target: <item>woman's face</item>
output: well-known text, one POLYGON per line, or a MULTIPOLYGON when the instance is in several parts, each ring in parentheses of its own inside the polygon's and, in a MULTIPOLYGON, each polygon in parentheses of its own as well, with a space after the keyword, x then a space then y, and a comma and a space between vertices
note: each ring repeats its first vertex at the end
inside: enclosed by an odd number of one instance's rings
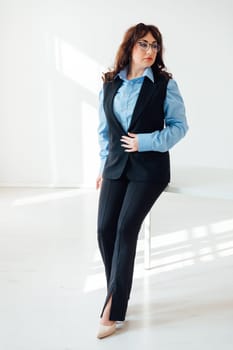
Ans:
POLYGON ((144 69, 148 67, 152 66, 156 59, 158 48, 156 40, 149 31, 145 36, 139 39, 135 44, 132 50, 131 61, 131 63, 135 69, 144 69))

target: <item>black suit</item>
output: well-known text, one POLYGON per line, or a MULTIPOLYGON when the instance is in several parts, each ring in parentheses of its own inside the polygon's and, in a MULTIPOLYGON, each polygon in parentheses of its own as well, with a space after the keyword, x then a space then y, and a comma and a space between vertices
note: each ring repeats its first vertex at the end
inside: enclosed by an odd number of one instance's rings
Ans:
MULTIPOLYGON (((103 179, 99 201, 98 220, 98 241, 105 268, 108 290, 105 306, 111 295, 112 297, 112 304, 110 316, 110 320, 124 320, 127 308, 129 295, 131 290, 137 239, 142 222, 156 200, 166 187, 170 179, 169 152, 139 152, 127 153, 121 145, 121 136, 126 134, 113 112, 113 98, 123 82, 119 77, 112 82, 104 83, 104 108, 108 124, 109 134, 109 154, 103 172, 103 179)), ((153 81, 145 77, 134 111, 129 129, 133 133, 150 133, 156 130, 162 130, 164 126, 164 114, 163 107, 168 80, 162 76, 153 81)))
MULTIPOLYGON (((161 183, 169 182, 170 178, 169 152, 142 152, 126 153, 122 147, 120 139, 122 135, 127 135, 115 116, 113 110, 113 99, 122 82, 121 78, 117 78, 112 82, 104 85, 104 108, 109 127, 109 153, 104 170, 103 177, 110 179, 116 179, 120 177, 125 169, 126 163, 128 166, 128 175, 131 180, 140 181, 151 181, 161 183)), ((136 134, 141 133, 151 133, 157 130, 162 130, 164 126, 164 112, 163 107, 168 80, 162 76, 153 83, 149 78, 145 77, 135 108, 128 131, 136 134)))

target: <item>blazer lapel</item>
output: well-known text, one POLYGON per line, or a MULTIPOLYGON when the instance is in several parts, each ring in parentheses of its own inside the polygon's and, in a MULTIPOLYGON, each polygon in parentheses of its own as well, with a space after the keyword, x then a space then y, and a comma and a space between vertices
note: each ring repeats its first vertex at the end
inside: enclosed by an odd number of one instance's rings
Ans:
POLYGON ((126 133, 125 132, 122 126, 116 117, 113 111, 113 102, 115 95, 122 84, 124 82, 118 77, 111 83, 112 85, 112 86, 110 90, 110 93, 107 93, 106 98, 106 104, 108 108, 109 113, 108 114, 114 124, 117 125, 118 128, 120 128, 122 133, 126 133))
POLYGON ((145 77, 144 80, 142 87, 140 91, 139 96, 136 103, 133 114, 132 118, 129 128, 130 131, 133 128, 137 121, 140 116, 141 113, 147 104, 157 88, 157 82, 155 85, 149 78, 145 77))

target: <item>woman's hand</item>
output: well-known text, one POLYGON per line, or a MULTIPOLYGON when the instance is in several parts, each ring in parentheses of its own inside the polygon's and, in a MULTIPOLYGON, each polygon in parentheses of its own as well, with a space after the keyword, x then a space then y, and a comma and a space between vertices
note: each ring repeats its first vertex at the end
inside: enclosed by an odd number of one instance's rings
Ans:
POLYGON ((99 175, 96 180, 96 187, 97 191, 101 186, 102 182, 102 177, 103 176, 99 175))
POLYGON ((138 138, 136 134, 127 132, 129 136, 123 136, 121 137, 122 147, 125 148, 125 152, 134 152, 138 151, 138 138))

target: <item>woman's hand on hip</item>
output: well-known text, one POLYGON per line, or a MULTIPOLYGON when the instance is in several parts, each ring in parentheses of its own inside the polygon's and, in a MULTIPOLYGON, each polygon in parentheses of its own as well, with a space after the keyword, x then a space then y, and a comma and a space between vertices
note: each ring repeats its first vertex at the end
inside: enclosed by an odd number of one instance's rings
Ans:
POLYGON ((121 137, 122 147, 125 148, 125 152, 134 152, 138 151, 138 138, 136 134, 127 132, 129 136, 123 136, 121 137))
POLYGON ((99 189, 101 187, 102 181, 102 177, 103 176, 99 175, 96 180, 96 189, 99 189))

